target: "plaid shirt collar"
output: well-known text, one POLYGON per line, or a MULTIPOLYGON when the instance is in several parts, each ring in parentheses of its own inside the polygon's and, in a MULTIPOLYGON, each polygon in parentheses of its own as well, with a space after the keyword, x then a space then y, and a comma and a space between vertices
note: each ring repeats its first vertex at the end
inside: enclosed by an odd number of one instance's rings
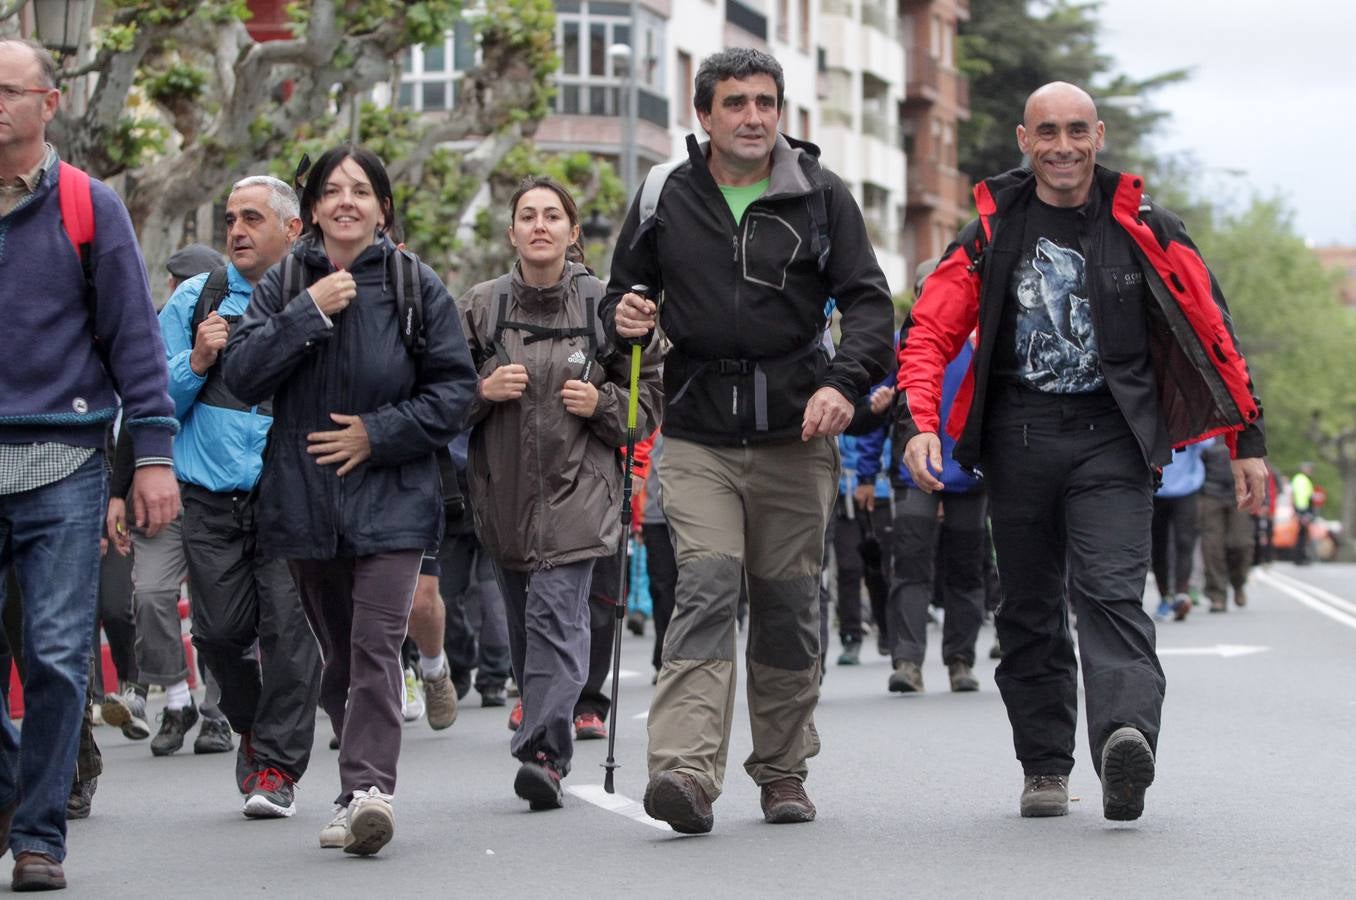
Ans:
POLYGON ((57 161, 57 153, 50 143, 45 145, 45 153, 38 165, 28 172, 19 175, 13 181, 0 181, 0 192, 21 197, 34 192, 42 182, 45 175, 57 161))

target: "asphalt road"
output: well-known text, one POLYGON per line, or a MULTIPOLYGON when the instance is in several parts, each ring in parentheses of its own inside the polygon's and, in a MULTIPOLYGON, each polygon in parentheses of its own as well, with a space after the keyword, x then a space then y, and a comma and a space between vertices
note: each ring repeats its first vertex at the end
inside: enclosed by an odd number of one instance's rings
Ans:
MULTIPOLYGON (((1021 775, 988 658, 980 661, 981 693, 950 695, 935 639, 925 670, 928 693, 910 697, 887 694, 888 661, 869 650, 857 668, 830 666, 816 720, 824 744, 806 785, 820 816, 810 825, 768 826, 762 822, 756 789, 739 766, 750 747, 741 695, 725 793, 717 803, 713 834, 682 838, 637 813, 645 782, 644 749, 651 638, 625 637, 618 747, 617 811, 572 794, 563 810, 532 814, 511 792, 516 763, 507 753, 506 709, 481 709, 473 692, 452 729, 434 734, 423 721, 407 725, 396 798, 397 836, 377 857, 359 859, 317 846, 339 782, 324 718, 294 819, 246 821, 226 756, 152 758, 147 742, 133 743, 108 727, 96 729, 106 760, 91 818, 70 824, 67 895, 85 897, 612 897, 820 897, 893 896, 1053 897, 1352 896, 1356 863, 1349 836, 1356 786, 1351 774, 1356 744, 1356 566, 1275 566, 1252 580, 1248 609, 1210 616, 1200 606, 1185 622, 1161 624, 1158 637, 1169 685, 1156 781, 1138 823, 1105 822, 1083 735, 1070 788, 1078 800, 1064 819, 1022 820, 1017 814, 1021 775)), ((600 798, 606 741, 581 743, 567 786, 600 798)), ((982 656, 993 640, 988 627, 979 639, 982 656)))

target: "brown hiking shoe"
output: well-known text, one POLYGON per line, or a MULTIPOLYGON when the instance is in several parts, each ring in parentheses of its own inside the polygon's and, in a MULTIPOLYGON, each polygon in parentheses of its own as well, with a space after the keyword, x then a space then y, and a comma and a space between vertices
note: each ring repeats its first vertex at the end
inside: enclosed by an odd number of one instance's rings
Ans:
POLYGON ((770 824, 784 824, 810 822, 815 819, 816 809, 805 792, 802 780, 792 776, 788 776, 761 786, 761 805, 766 822, 770 824))
POLYGON ((644 795, 643 804, 645 812, 654 819, 668 823, 676 832, 687 834, 703 834, 711 831, 714 820, 711 801, 693 776, 686 772, 670 771, 661 773, 651 778, 644 795))
POLYGON ((12 877, 12 890, 17 892, 62 889, 67 886, 61 863, 46 854, 25 850, 17 855, 12 877))
POLYGON ((1063 816, 1069 813, 1068 776, 1054 774, 1026 776, 1020 800, 1020 813, 1023 818, 1063 816))
POLYGON ((889 692, 912 693, 922 693, 924 689, 923 678, 920 665, 904 660, 895 665, 894 671, 890 676, 888 682, 889 692))
POLYGON ((950 686, 951 692, 973 692, 980 690, 980 683, 973 673, 971 666, 962 659, 954 658, 948 664, 950 686))

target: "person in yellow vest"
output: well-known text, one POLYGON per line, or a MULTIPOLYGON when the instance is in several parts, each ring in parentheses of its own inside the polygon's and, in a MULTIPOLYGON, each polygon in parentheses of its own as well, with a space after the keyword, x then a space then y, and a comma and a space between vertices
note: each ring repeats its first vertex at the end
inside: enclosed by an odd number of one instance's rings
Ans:
POLYGON ((1309 529, 1314 519, 1313 501, 1314 497, 1314 485, 1311 478, 1312 472, 1312 463, 1302 461, 1299 472, 1291 479, 1291 494, 1294 513, 1299 526, 1294 551, 1294 561, 1296 565, 1307 565, 1311 560, 1309 552, 1309 529))

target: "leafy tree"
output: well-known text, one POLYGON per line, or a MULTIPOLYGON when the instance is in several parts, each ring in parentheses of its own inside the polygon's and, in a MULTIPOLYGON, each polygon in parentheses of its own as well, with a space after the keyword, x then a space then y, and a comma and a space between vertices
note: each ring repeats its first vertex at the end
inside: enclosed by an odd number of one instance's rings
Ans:
POLYGON ((1218 279, 1227 299, 1264 408, 1270 459, 1279 473, 1292 474, 1301 460, 1316 460, 1316 481, 1331 486, 1341 483, 1341 518, 1349 541, 1356 518, 1356 386, 1346 374, 1356 350, 1356 313, 1341 304, 1335 274, 1326 271, 1298 235, 1286 206, 1275 198, 1256 198, 1241 212, 1215 214, 1192 224, 1193 235, 1218 279))
MULTIPOLYGON (((462 0, 344 0, 298 0, 289 7, 294 37, 260 44, 248 35, 244 22, 250 16, 244 0, 108 0, 111 17, 73 57, 90 61, 62 69, 63 82, 98 73, 88 104, 77 116, 65 109, 49 131, 64 157, 101 178, 123 176, 123 194, 139 234, 149 270, 156 272, 181 241, 185 216, 237 179, 268 164, 290 176, 297 147, 331 145, 348 135, 340 112, 352 98, 367 97, 374 85, 392 80, 399 55, 411 45, 437 41, 464 15, 478 38, 482 62, 463 76, 456 106, 445 117, 422 120, 367 109, 367 136, 381 137, 381 127, 400 121, 399 136, 381 143, 397 183, 415 206, 408 214, 421 239, 438 252, 446 249, 432 225, 459 222, 478 182, 487 180, 509 150, 531 132, 546 112, 552 91, 549 76, 556 69, 553 4, 548 0, 482 0, 464 11, 462 0), (473 147, 456 158, 438 150, 446 141, 473 141, 473 147)), ((19 9, 6 4, 0 10, 0 27, 19 9)))
POLYGON ((1073 2, 1069 0, 970 0, 970 21, 961 25, 958 46, 961 69, 970 76, 971 118, 960 126, 958 153, 959 168, 976 180, 1022 164, 1014 132, 1029 94, 1042 85, 1059 79, 1083 86, 1099 101, 1098 113, 1107 125, 1107 145, 1098 161, 1116 169, 1143 171, 1150 161, 1143 140, 1167 114, 1150 108, 1146 102, 1154 90, 1188 77, 1181 69, 1138 80, 1110 72, 1112 60, 1098 50, 1097 2, 1073 2))

